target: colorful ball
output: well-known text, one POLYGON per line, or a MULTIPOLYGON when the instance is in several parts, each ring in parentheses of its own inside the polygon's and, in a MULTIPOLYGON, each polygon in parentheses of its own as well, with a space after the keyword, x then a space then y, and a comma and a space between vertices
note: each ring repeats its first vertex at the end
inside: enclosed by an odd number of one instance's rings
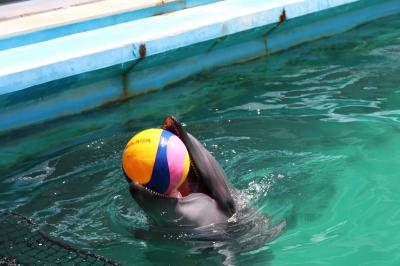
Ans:
POLYGON ((136 134, 127 144, 122 156, 122 164, 125 174, 130 182, 135 181, 154 191, 161 193, 168 194, 177 189, 185 180, 189 171, 190 163, 189 155, 185 145, 178 137, 169 131, 160 129, 147 129, 136 134))

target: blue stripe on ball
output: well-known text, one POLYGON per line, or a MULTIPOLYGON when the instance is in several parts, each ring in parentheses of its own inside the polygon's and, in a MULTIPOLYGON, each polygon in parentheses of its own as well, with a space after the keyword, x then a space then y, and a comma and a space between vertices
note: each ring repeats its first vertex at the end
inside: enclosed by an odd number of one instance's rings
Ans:
POLYGON ((146 186, 148 188, 152 190, 157 192, 162 193, 166 192, 169 186, 170 182, 170 176, 168 163, 167 156, 167 145, 169 138, 174 135, 170 131, 163 130, 162 134, 161 134, 157 152, 155 161, 152 174, 152 177, 150 181, 146 186))

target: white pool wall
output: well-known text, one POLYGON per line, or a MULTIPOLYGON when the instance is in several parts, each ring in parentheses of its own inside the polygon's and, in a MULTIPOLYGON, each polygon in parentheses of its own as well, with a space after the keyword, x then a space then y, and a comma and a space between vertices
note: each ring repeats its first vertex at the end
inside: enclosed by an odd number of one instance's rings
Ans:
POLYGON ((158 90, 197 73, 225 65, 246 61, 292 47, 296 45, 343 32, 378 18, 400 13, 400 1, 355 0, 226 0, 157 15, 110 25, 24 45, 20 43, 13 48, 0 50, 0 133, 87 111, 114 102, 152 91, 158 90), (286 15, 286 20, 280 23, 284 10, 286 15))

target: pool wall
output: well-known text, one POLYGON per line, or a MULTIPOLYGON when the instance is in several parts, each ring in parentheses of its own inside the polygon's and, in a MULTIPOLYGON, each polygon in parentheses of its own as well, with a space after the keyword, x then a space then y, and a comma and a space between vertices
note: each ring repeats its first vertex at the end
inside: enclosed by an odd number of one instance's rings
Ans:
MULTIPOLYGON (((378 18, 400 13, 400 1, 396 0, 381 1, 375 0, 301 0, 267 1, 225 0, 211 3, 154 16, 140 16, 140 11, 136 11, 136 17, 126 21, 110 20, 106 18, 99 18, 109 22, 106 26, 97 25, 92 21, 81 22, 94 27, 69 33, 68 29, 77 26, 66 25, 44 30, 56 32, 43 40, 13 36, 15 43, 13 49, 1 43, 11 40, 5 38, 0 43, 0 73, 0 129, 1 133, 66 116, 77 114, 115 102, 160 89, 200 72, 210 70, 216 67, 241 62, 280 51, 305 42, 340 33, 378 18)), ((27 33, 33 36, 46 36, 42 29, 37 32, 27 33)))

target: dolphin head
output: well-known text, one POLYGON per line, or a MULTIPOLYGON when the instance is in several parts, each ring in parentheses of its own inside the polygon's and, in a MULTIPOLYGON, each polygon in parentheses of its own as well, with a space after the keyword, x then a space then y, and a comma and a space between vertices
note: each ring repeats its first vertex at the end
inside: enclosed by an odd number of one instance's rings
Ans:
POLYGON ((146 188, 138 183, 132 182, 130 186, 130 192, 132 196, 139 205, 151 218, 157 225, 191 227, 200 227, 218 223, 226 222, 235 212, 236 208, 231 193, 231 187, 222 169, 214 158, 197 139, 183 129, 182 125, 177 119, 172 116, 168 116, 164 121, 162 127, 178 136, 184 143, 189 153, 191 165, 187 179, 188 186, 191 193, 181 198, 168 197, 146 188))
POLYGON ((236 210, 234 201, 231 195, 231 187, 224 172, 216 160, 204 146, 194 137, 183 129, 182 125, 174 116, 167 116, 163 124, 163 129, 170 131, 180 138, 185 145, 189 153, 191 161, 191 165, 189 175, 189 182, 193 191, 194 191, 206 194, 216 201, 223 212, 228 216, 232 216, 236 210))

